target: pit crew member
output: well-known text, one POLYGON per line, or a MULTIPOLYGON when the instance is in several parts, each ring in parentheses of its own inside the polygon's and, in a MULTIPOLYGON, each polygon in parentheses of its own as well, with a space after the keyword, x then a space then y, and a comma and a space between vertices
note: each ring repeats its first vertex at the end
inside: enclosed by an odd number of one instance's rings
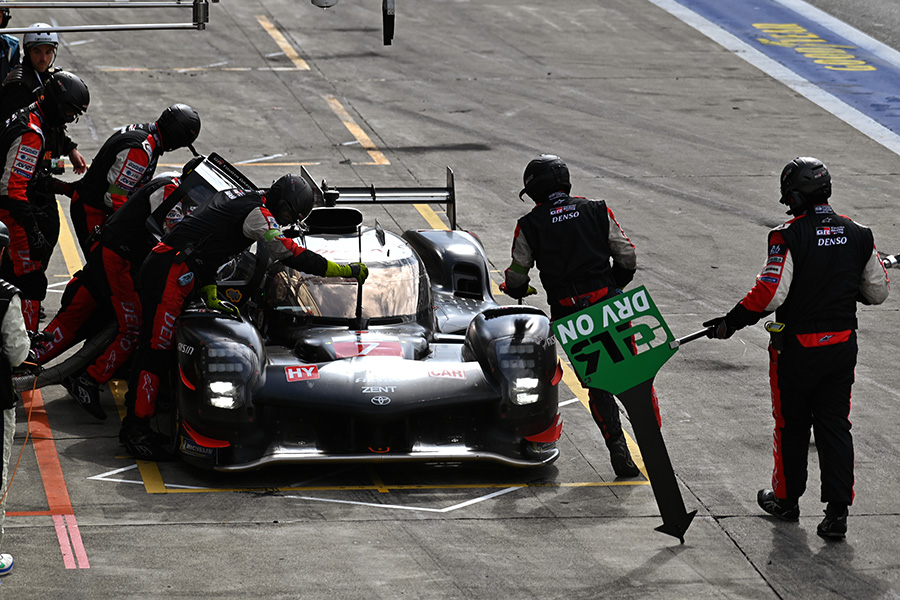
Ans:
MULTIPOLYGON (((16 428, 16 411, 17 397, 12 384, 12 368, 19 366, 28 357, 30 341, 25 326, 17 289, 0 278, 0 355, 0 382, 0 412, 2 416, 0 423, 0 452, 2 456, 0 460, 0 544, 2 544, 5 515, 6 498, 10 479, 10 460, 13 450, 14 437, 16 428)), ((0 222, 0 263, 4 259, 10 243, 10 233, 6 225, 0 222)), ((9 574, 14 564, 13 557, 8 553, 0 553, 0 576, 9 574)))
POLYGON ((282 234, 280 227, 304 220, 313 207, 313 194, 308 184, 297 175, 283 175, 268 190, 250 191, 233 189, 217 193, 191 213, 155 246, 142 266, 140 284, 143 311, 140 338, 126 397, 127 414, 118 437, 134 457, 149 460, 163 460, 172 458, 166 437, 151 429, 150 422, 156 411, 156 400, 171 358, 175 322, 192 292, 198 291, 209 308, 237 315, 237 308, 218 298, 214 276, 220 266, 255 242, 264 243, 274 259, 290 267, 312 275, 353 278, 363 283, 368 275, 368 268, 362 263, 338 264, 300 246, 282 234))
MULTIPOLYGON (((633 279, 636 268, 635 248, 623 231, 605 202, 570 196, 571 186, 568 166, 556 155, 544 154, 528 163, 523 175, 524 187, 519 196, 528 195, 535 203, 534 209, 518 220, 512 247, 512 262, 505 272, 504 291, 515 299, 536 292, 529 284, 528 271, 536 265, 550 305, 552 320, 557 320, 613 296, 633 279)), ((589 395, 590 411, 605 440, 616 476, 633 477, 640 473, 629 452, 615 399, 609 392, 590 388, 589 395)))
POLYGON ((0 220, 5 222, 10 232, 9 260, 0 265, 0 276, 21 290, 26 327, 33 332, 37 328, 41 301, 46 296, 47 280, 41 264, 50 246, 42 232, 31 202, 31 181, 36 172, 45 148, 45 137, 48 131, 59 130, 87 109, 89 102, 89 90, 80 78, 66 71, 60 71, 53 74, 46 83, 44 96, 26 110, 20 111, 6 125, 0 134, 0 220))
POLYGON ((816 528, 819 536, 839 540, 846 535, 848 508, 854 500, 854 453, 849 416, 851 392, 857 358, 856 303, 881 304, 889 294, 889 281, 874 244, 872 230, 836 213, 829 203, 832 190, 831 177, 825 165, 814 157, 797 157, 785 166, 780 178, 781 201, 794 218, 773 229, 768 236, 768 258, 751 291, 724 316, 703 323, 711 329, 708 337, 724 339, 775 311, 777 321, 767 327, 773 337, 768 348, 773 414, 775 419, 772 488, 758 491, 757 502, 764 511, 786 521, 799 521, 799 500, 807 486, 807 456, 812 426, 819 458, 821 477, 821 501, 826 503, 825 516, 816 528))
POLYGON ((83 178, 75 184, 71 204, 71 217, 76 236, 85 255, 89 254, 93 234, 113 212, 124 204, 130 191, 140 187, 153 177, 159 157, 165 152, 189 146, 195 141, 199 134, 201 123, 198 113, 188 105, 179 103, 166 108, 155 122, 128 125, 119 129, 109 137, 97 153, 83 178))

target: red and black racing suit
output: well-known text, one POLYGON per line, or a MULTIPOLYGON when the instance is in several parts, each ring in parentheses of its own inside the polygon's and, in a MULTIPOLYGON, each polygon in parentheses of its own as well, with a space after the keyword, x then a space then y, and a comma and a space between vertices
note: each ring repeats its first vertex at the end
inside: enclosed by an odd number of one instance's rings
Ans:
MULTIPOLYGON (((636 255, 634 246, 621 228, 605 202, 572 196, 559 192, 551 195, 547 201, 539 204, 518 220, 512 248, 513 265, 505 271, 505 282, 512 296, 520 295, 528 285, 527 271, 536 265, 551 308, 551 317, 554 321, 614 296, 633 279, 636 268, 636 255)), ((607 442, 614 442, 623 436, 618 408, 611 393, 597 389, 589 389, 591 414, 607 442)), ((658 410, 654 391, 654 407, 658 410)))
MULTIPOLYGON (((156 238, 147 230, 147 219, 179 185, 179 180, 171 175, 156 178, 133 194, 105 223, 95 244, 88 255, 85 267, 76 274, 67 286, 62 298, 60 310, 44 330, 54 337, 35 350, 40 364, 47 363, 106 323, 112 312, 119 328, 117 335, 86 371, 93 381, 102 384, 110 380, 135 351, 140 330, 141 302, 136 288, 141 264, 156 243, 156 238)), ((156 219, 161 228, 172 225, 161 217, 156 219)))
POLYGON ((814 432, 821 473, 821 498, 823 502, 850 505, 854 497, 853 446, 849 416, 851 392, 857 356, 856 303, 879 304, 887 298, 890 283, 876 250, 871 230, 835 213, 829 204, 812 205, 804 214, 772 230, 768 238, 768 257, 754 287, 726 316, 726 323, 734 329, 751 325, 775 310, 777 322, 785 324, 785 330, 769 345, 771 394, 774 420, 774 465, 772 484, 775 496, 793 505, 805 491, 807 480, 807 458, 811 426, 814 432))
POLYGON ((154 416, 162 376, 169 366, 176 322, 191 291, 214 283, 218 268, 255 242, 264 243, 274 259, 292 268, 314 275, 325 275, 327 263, 325 258, 296 244, 292 239, 283 236, 278 224, 265 205, 265 198, 261 192, 227 190, 216 194, 190 214, 156 245, 143 264, 140 277, 143 306, 142 324, 138 348, 126 398, 129 418, 145 419, 154 416))
POLYGON ((110 136, 97 153, 84 176, 76 185, 71 204, 70 213, 77 239, 86 256, 90 251, 91 235, 109 216, 126 202, 129 192, 142 186, 153 177, 159 157, 164 151, 155 123, 143 124, 131 124, 120 129, 110 136))
MULTIPOLYGON (((29 192, 30 200, 42 232, 49 244, 42 262, 45 270, 59 237, 60 223, 58 204, 49 178, 52 174, 51 160, 70 155, 78 146, 67 134, 65 125, 57 128, 46 129, 43 157, 31 182, 29 192)), ((17 111, 30 105, 38 100, 43 93, 43 87, 48 78, 61 69, 52 68, 42 73, 37 72, 27 59, 12 69, 0 90, 0 124, 17 111)))
POLYGON ((38 328, 40 303, 46 295, 47 281, 41 262, 48 249, 48 243, 40 229, 29 191, 29 185, 37 170, 45 145, 44 119, 40 107, 34 103, 28 110, 17 113, 0 133, 0 220, 6 224, 10 231, 9 259, 0 263, 0 277, 19 288, 22 298, 22 309, 27 329, 34 331, 38 328))

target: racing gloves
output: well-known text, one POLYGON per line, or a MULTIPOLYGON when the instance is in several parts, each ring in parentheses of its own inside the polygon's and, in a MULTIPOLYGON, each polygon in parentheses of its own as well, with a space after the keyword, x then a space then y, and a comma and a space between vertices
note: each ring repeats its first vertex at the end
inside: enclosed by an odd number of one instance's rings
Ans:
POLYGON ((367 266, 363 263, 339 264, 328 260, 324 277, 335 277, 354 278, 360 283, 364 283, 368 276, 369 272, 367 266))
POLYGON ((217 287, 214 283, 202 287, 200 291, 206 305, 210 309, 219 311, 234 316, 240 316, 239 309, 233 304, 229 302, 220 300, 217 294, 217 287))
POLYGON ((737 330, 737 328, 729 326, 726 315, 706 321, 701 325, 708 328, 707 337, 711 339, 729 339, 737 330))
POLYGON ((510 288, 504 280, 499 286, 500 291, 509 296, 515 299, 521 299, 528 296, 537 294, 537 290, 533 287, 529 285, 520 286, 515 288, 510 288))

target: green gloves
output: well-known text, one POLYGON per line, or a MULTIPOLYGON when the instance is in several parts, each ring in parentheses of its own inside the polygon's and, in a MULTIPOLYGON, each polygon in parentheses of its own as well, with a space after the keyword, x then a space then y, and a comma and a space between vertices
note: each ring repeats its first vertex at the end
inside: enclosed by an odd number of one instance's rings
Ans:
POLYGON ((513 298, 517 299, 521 299, 528 296, 537 294, 537 290, 533 287, 529 285, 516 288, 511 288, 504 282, 499 285, 500 291, 513 298))
POLYGON ((215 284, 212 284, 201 287, 200 291, 205 303, 208 308, 236 316, 240 316, 240 313, 237 307, 233 304, 229 302, 220 300, 217 294, 217 287, 215 284))
POLYGON ((335 263, 331 261, 327 261, 325 277, 335 277, 354 278, 361 283, 364 283, 368 276, 369 271, 366 265, 362 263, 342 264, 335 263))

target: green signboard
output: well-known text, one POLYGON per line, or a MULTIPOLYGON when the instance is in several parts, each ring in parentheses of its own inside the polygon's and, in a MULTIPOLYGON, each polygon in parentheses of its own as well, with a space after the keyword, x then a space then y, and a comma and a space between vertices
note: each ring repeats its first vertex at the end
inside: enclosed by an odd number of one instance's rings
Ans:
POLYGON ((570 359, 574 370, 583 384, 588 387, 601 389, 618 394, 654 377, 663 364, 678 350, 669 345, 675 339, 644 286, 635 289, 556 321, 553 325, 557 339, 570 359))

